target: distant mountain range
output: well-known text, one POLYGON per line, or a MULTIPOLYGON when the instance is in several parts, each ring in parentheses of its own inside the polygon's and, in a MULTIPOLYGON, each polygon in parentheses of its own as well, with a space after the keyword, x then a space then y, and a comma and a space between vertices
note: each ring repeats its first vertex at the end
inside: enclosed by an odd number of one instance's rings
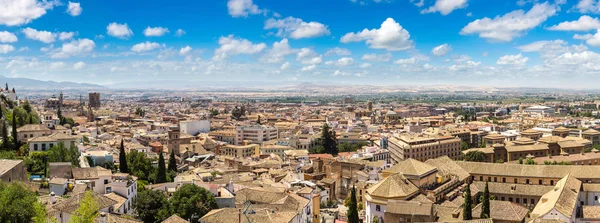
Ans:
POLYGON ((107 87, 101 85, 84 83, 68 82, 44 81, 34 79, 26 78, 18 78, 8 77, 0 75, 0 86, 4 87, 4 83, 7 83, 12 90, 13 86, 15 89, 28 90, 53 89, 103 89, 107 87))

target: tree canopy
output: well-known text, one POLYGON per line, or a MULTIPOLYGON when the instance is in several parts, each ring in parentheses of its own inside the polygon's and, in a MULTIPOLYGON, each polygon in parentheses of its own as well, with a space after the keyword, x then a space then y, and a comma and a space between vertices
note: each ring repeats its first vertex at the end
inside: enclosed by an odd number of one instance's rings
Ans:
POLYGON ((100 205, 96 201, 93 196, 93 192, 89 191, 86 191, 83 199, 79 200, 79 206, 76 210, 74 214, 73 214, 69 223, 94 223, 96 218, 99 214, 100 205))
POLYGON ((169 208, 169 204, 166 196, 163 192, 155 190, 145 190, 138 193, 138 196, 135 201, 133 205, 134 210, 137 217, 144 222, 149 223, 159 222, 167 218, 172 214, 169 208))
POLYGON ((38 219, 42 216, 44 216, 46 211, 44 206, 40 203, 38 201, 36 193, 28 189, 24 184, 17 182, 7 183, 0 181, 0 222, 39 222, 47 219, 38 219))
POLYGON ((336 156, 338 153, 337 143, 337 139, 335 135, 335 131, 331 130, 331 129, 328 124, 324 124, 322 128, 321 137, 319 141, 323 151, 317 151, 320 152, 330 154, 334 156, 336 156))
POLYGON ((466 161, 479 162, 486 162, 487 158, 485 154, 483 152, 475 150, 476 151, 471 151, 467 152, 464 156, 464 160, 466 161))
POLYGON ((215 199, 211 192, 203 188, 193 184, 185 184, 178 189, 172 196, 169 202, 174 213, 181 217, 185 219, 189 219, 193 217, 195 219, 199 219, 211 210, 218 207, 215 199))

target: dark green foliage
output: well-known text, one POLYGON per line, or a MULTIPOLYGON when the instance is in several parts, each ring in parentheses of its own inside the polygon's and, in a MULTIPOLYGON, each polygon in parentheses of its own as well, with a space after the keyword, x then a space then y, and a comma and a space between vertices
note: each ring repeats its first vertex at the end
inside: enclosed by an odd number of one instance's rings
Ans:
POLYGON ((177 172, 177 166, 175 156, 174 150, 172 150, 170 154, 168 166, 168 170, 177 172))
POLYGON ((320 141, 320 144, 323 148, 323 153, 332 154, 330 155, 336 156, 338 153, 337 143, 337 139, 335 135, 335 132, 331 130, 329 126, 326 124, 323 125, 322 130, 320 141))
POLYGON ((464 155, 464 159, 465 161, 480 162, 486 162, 487 159, 485 153, 484 153, 480 151, 469 151, 464 155))
POLYGON ((13 112, 12 115, 12 131, 13 145, 14 143, 13 149, 16 151, 18 151, 20 147, 20 143, 19 143, 17 131, 17 121, 15 117, 15 113, 17 112, 13 112))
POLYGON ((347 213, 348 223, 359 223, 358 208, 356 197, 356 188, 353 186, 351 190, 350 199, 350 200, 348 203, 348 208, 347 213))
POLYGON ((470 183, 469 183, 466 188, 464 194, 463 213, 463 220, 472 220, 472 203, 471 196, 470 183))
POLYGON ((137 152, 136 150, 132 150, 127 155, 128 164, 128 169, 129 173, 137 177, 141 180, 146 180, 154 182, 154 178, 151 178, 152 173, 155 172, 154 168, 150 160, 146 158, 144 153, 137 152))
POLYGON ((364 146, 368 145, 369 144, 365 142, 355 143, 354 144, 345 142, 337 145, 338 151, 341 152, 354 152, 360 149, 364 146))
POLYGON ((490 212, 490 196, 488 186, 488 182, 486 182, 485 188, 482 197, 482 211, 480 217, 480 218, 485 219, 489 218, 491 217, 490 212))
POLYGON ((469 149, 470 149, 470 147, 468 143, 463 141, 461 141, 461 147, 460 145, 461 151, 463 151, 469 149))
POLYGON ((185 219, 189 219, 194 217, 193 221, 196 221, 210 211, 210 210, 218 208, 216 201, 214 197, 211 192, 203 188, 193 184, 185 184, 178 189, 172 196, 169 201, 173 213, 185 219))
POLYGON ((34 220, 34 217, 38 216, 41 212, 45 212, 45 207, 39 203, 35 192, 29 190, 24 184, 17 182, 7 183, 0 181, 0 222, 31 222, 38 221, 38 219, 34 220))
POLYGON ((127 156, 125 152, 123 139, 122 138, 121 143, 119 150, 119 168, 121 173, 129 173, 129 171, 127 163, 127 156))
POLYGON ((150 223, 159 222, 169 217, 171 212, 169 209, 169 204, 166 196, 163 192, 156 190, 145 190, 138 193, 138 196, 133 204, 133 208, 135 209, 136 217, 144 222, 150 223))
POLYGON ((158 169, 156 177, 156 183, 162 183, 167 182, 166 169, 164 157, 162 152, 159 152, 158 167, 158 169))

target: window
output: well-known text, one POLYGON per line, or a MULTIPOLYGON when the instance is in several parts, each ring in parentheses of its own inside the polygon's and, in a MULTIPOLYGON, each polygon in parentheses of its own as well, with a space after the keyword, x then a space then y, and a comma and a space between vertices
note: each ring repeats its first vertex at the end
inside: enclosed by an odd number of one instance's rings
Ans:
POLYGON ((512 197, 509 197, 508 200, 510 202, 514 201, 513 200, 512 197))
POLYGON ((376 211, 381 211, 380 205, 376 205, 376 211))
POLYGON ((106 178, 104 181, 104 184, 108 184, 108 180, 106 178))
POLYGON ((518 182, 517 178, 514 178, 514 183, 518 183, 518 182))
POLYGON ((491 181, 491 177, 488 177, 488 181, 491 181))
POLYGON ((43 151, 47 150, 46 149, 46 144, 42 144, 41 149, 43 151))
POLYGON ((37 151, 38 149, 38 144, 34 144, 33 147, 34 145, 34 151, 37 151))
POLYGON ((505 183, 506 183, 506 178, 502 178, 502 182, 505 183))
POLYGON ((594 200, 595 198, 596 202, 598 200, 598 196, 595 196, 594 200))
POLYGON ((516 198, 516 203, 519 203, 520 201, 520 199, 518 198, 516 198))
POLYGON ((480 181, 483 181, 483 176, 480 176, 480 181))
POLYGON ((539 180, 539 185, 542 185, 543 184, 543 180, 539 180))
POLYGON ((523 204, 527 204, 527 199, 525 197, 523 200, 523 204))
POLYGON ((497 182, 497 177, 494 177, 494 182, 497 182))
POLYGON ((552 179, 550 182, 550 185, 554 185, 554 181, 552 179))
POLYGON ((526 184, 530 184, 530 180, 528 179, 526 179, 526 184))

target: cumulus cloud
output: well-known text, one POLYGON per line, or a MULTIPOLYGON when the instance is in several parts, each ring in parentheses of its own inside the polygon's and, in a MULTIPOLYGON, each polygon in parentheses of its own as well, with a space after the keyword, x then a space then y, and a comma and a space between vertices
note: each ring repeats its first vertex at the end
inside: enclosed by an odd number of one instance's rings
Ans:
POLYGON ((305 66, 301 68, 301 71, 305 72, 314 70, 316 69, 316 65, 308 65, 310 66, 305 66))
POLYGON ((597 29, 600 29, 600 20, 597 18, 593 18, 589 16, 585 15, 582 15, 578 20, 572 21, 567 21, 559 23, 558 25, 552 26, 548 28, 549 30, 568 31, 585 31, 597 29))
POLYGON ((411 64, 416 64, 418 63, 418 59, 414 57, 410 57, 412 58, 404 59, 399 59, 395 61, 394 60, 394 64, 403 64, 401 65, 408 64, 406 65, 411 64))
POLYGON ((34 20, 46 14, 47 10, 51 10, 55 6, 58 4, 58 1, 49 1, 27 0, 0 0, 0 24, 10 26, 14 26, 23 25, 29 23, 34 20))
POLYGON ((178 29, 175 34, 175 36, 180 37, 184 35, 185 34, 187 33, 183 30, 182 29, 178 29))
POLYGON ((380 29, 364 29, 363 31, 355 33, 348 33, 343 36, 340 41, 343 43, 357 42, 362 41, 366 41, 366 43, 370 48, 379 49, 384 49, 390 51, 396 51, 405 50, 413 48, 413 42, 410 38, 409 32, 393 19, 388 17, 381 25, 380 29))
POLYGON ((192 50, 192 47, 188 46, 184 47, 182 47, 179 52, 180 55, 185 55, 189 54, 192 50))
POLYGON ((133 47, 132 45, 131 51, 137 52, 139 53, 141 52, 153 50, 161 47, 161 44, 154 42, 153 42, 148 41, 137 44, 136 43, 133 47))
POLYGON ((259 9, 259 7, 258 6, 254 4, 252 0, 229 0, 227 3, 228 10, 229 14, 233 17, 247 17, 248 15, 259 14, 266 12, 266 10, 259 9))
POLYGON ((67 13, 71 15, 72 16, 77 16, 81 14, 82 10, 80 3, 72 2, 69 1, 68 4, 67 13))
POLYGON ((340 66, 342 67, 352 65, 354 64, 354 59, 350 57, 343 57, 335 61, 328 61, 324 64, 331 65, 340 66))
POLYGON ((493 41, 498 41, 507 42, 511 41, 516 37, 523 35, 527 31, 536 27, 545 21, 551 16, 555 15, 557 11, 557 6, 549 4, 548 1, 540 4, 535 4, 529 11, 525 12, 522 10, 515 10, 501 16, 498 16, 492 19, 487 17, 482 19, 478 19, 465 26, 460 32, 461 35, 479 34, 480 37, 493 41))
POLYGON ((362 56, 362 60, 373 61, 382 62, 386 62, 391 60, 392 59, 392 55, 389 53, 385 53, 387 54, 365 54, 362 56))
POLYGON ((0 43, 10 43, 17 42, 18 40, 17 36, 14 34, 10 32, 6 31, 0 31, 0 43))
POLYGON ((0 53, 2 54, 6 54, 15 50, 14 46, 7 44, 0 44, 0 53))
POLYGON ((58 69, 63 68, 67 65, 63 62, 52 62, 50 65, 50 69, 58 69))
POLYGON ((86 67, 86 63, 85 63, 81 61, 78 62, 73 65, 74 70, 75 69, 78 70, 82 69, 86 67))
POLYGON ((335 56, 333 55, 342 56, 346 56, 351 55, 351 51, 347 49, 343 48, 335 47, 336 48, 329 49, 325 54, 325 56, 335 56))
POLYGON ((292 17, 288 17, 284 19, 276 19, 272 18, 268 19, 265 23, 264 30, 273 29, 278 29, 276 36, 285 36, 294 39, 309 38, 318 37, 331 34, 327 26, 321 23, 317 22, 305 22, 301 19, 292 17))
POLYGON ((299 61, 303 64, 312 65, 317 64, 321 64, 322 62, 322 55, 317 54, 315 51, 309 48, 301 48, 297 54, 297 61, 299 61))
POLYGON ((432 6, 428 8, 421 11, 421 14, 438 12, 443 15, 447 15, 451 13, 453 11, 457 9, 459 9, 467 7, 467 0, 436 0, 435 4, 432 6))
POLYGON ((58 35, 58 39, 62 41, 68 40, 73 38, 75 34, 74 32, 60 32, 58 35))
POLYGON ((597 30, 595 34, 587 34, 583 35, 575 34, 573 37, 574 39, 585 40, 588 45, 596 47, 600 46, 600 29, 598 30, 597 30))
POLYGON ((38 30, 27 27, 22 30, 23 34, 25 34, 26 38, 39 41, 46 43, 50 43, 54 42, 56 38, 56 34, 53 33, 48 31, 38 31, 38 30))
POLYGON ((446 54, 452 50, 451 46, 448 44, 443 44, 433 48, 432 50, 432 54, 434 54, 436 56, 442 56, 446 54))
POLYGON ((72 56, 78 56, 83 55, 89 53, 93 51, 95 47, 95 43, 92 40, 84 38, 85 39, 80 39, 74 40, 68 43, 63 43, 62 47, 56 52, 55 52, 50 56, 53 58, 68 58, 72 56))
POLYGON ((115 22, 111 23, 107 26, 107 34, 111 36, 123 39, 126 39, 134 35, 131 29, 129 28, 127 23, 123 24, 119 24, 115 22))
POLYGON ((246 39, 241 38, 237 38, 232 35, 226 36, 228 37, 221 36, 218 42, 220 47, 215 50, 213 58, 215 60, 221 60, 233 55, 248 54, 254 54, 262 52, 266 48, 266 44, 262 43, 254 44, 250 41, 246 39))
POLYGON ((518 54, 516 55, 505 55, 501 57, 497 60, 496 64, 501 65, 525 65, 529 59, 528 57, 524 57, 522 54, 518 54))
POLYGON ((155 37, 162 36, 167 33, 169 32, 168 28, 158 27, 150 27, 148 26, 144 31, 144 35, 148 37, 155 37))
POLYGON ((286 62, 282 64, 280 68, 280 70, 285 70, 289 68, 290 67, 290 63, 288 62, 286 62))
POLYGON ((599 13, 600 11, 600 4, 598 0, 579 0, 579 1, 573 8, 581 13, 599 13))
POLYGON ((268 63, 281 63, 284 59, 287 56, 296 53, 298 50, 291 48, 288 42, 288 38, 285 38, 278 42, 274 42, 272 48, 268 50, 267 51, 260 60, 263 62, 268 63))
POLYGON ((364 63, 359 66, 361 68, 367 68, 372 67, 372 64, 368 63, 364 63))

